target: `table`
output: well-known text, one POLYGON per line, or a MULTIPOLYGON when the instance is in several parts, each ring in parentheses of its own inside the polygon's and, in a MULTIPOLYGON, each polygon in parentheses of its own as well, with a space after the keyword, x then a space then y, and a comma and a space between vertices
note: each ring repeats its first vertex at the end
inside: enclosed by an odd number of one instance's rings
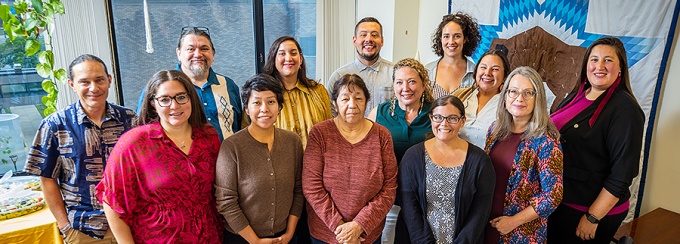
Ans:
POLYGON ((11 219, 0 221, 0 242, 7 244, 12 243, 41 243, 50 244, 55 243, 59 244, 64 243, 57 227, 56 220, 46 205, 42 210, 23 216, 11 219))
POLYGON ((637 218, 630 222, 619 227, 615 237, 617 239, 622 236, 627 235, 633 238, 633 239, 636 244, 656 243, 680 243, 680 214, 662 208, 658 208, 650 212, 637 218))

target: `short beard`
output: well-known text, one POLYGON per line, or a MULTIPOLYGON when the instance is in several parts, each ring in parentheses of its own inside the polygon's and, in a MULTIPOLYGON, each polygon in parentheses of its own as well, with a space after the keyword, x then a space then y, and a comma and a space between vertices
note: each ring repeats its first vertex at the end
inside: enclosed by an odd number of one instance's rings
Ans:
POLYGON ((189 69, 193 74, 193 75, 197 77, 201 77, 205 75, 209 70, 210 69, 201 65, 191 65, 190 64, 189 69))
POLYGON ((359 49, 356 50, 356 51, 359 56, 365 60, 371 62, 377 60, 379 57, 379 52, 376 52, 376 53, 372 55, 368 55, 361 53, 359 49))

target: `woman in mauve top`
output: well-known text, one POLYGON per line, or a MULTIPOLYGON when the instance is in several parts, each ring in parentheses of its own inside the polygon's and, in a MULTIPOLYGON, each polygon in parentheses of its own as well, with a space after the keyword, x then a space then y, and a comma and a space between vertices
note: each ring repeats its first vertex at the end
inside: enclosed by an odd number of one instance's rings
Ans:
POLYGON ((486 229, 485 243, 546 243, 548 217, 560 203, 563 191, 562 182, 562 168, 563 158, 559 140, 559 133, 549 117, 545 90, 540 76, 533 68, 522 66, 510 73, 503 87, 497 113, 497 119, 489 129, 485 148, 493 163, 496 175, 496 182, 489 224, 486 229))
POLYGON ((246 81, 242 88, 241 98, 251 122, 249 126, 224 140, 221 147, 217 161, 215 181, 217 209, 227 221, 229 233, 226 233, 225 243, 289 243, 293 238, 304 201, 302 190, 301 173, 303 151, 299 136, 290 131, 274 127, 283 102, 282 87, 273 77, 265 74, 258 74, 246 81))
POLYGON ((313 243, 379 243, 386 215, 394 203, 396 191, 397 164, 389 131, 381 125, 364 118, 364 111, 370 95, 363 80, 355 74, 347 74, 336 81, 331 90, 331 100, 338 114, 335 118, 319 123, 312 128, 305 152, 303 166, 303 191, 307 201, 308 222, 313 243))
POLYGON ((148 82, 145 101, 142 105, 136 127, 122 136, 109 157, 102 181, 97 186, 97 198, 103 202, 106 216, 116 240, 120 243, 173 243, 177 242, 200 243, 221 243, 223 230, 223 222, 216 209, 213 194, 214 190, 215 162, 219 148, 219 138, 216 131, 207 121, 199 98, 189 78, 179 70, 158 71, 148 82))

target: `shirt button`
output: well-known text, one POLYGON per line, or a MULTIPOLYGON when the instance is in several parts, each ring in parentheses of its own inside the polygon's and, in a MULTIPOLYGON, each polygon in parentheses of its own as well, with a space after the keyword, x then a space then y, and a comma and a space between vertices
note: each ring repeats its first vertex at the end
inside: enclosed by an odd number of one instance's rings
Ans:
POLYGON ((272 191, 275 191, 275 188, 272 188, 272 191))
POLYGON ((578 124, 574 124, 573 128, 574 127, 575 128, 579 128, 579 125, 578 124))
MULTIPOLYGON (((272 202, 271 205, 274 206, 276 204, 272 202)), ((273 219, 273 218, 272 217, 272 219, 273 219)))
POLYGON ((207 106, 207 103, 204 103, 204 106, 207 106))
POLYGON ((271 161, 269 157, 267 160, 270 161, 271 161))
POLYGON ((211 118, 207 118, 208 121, 211 121, 211 118))
POLYGON ((275 173, 270 173, 270 176, 273 176, 274 174, 275 173))

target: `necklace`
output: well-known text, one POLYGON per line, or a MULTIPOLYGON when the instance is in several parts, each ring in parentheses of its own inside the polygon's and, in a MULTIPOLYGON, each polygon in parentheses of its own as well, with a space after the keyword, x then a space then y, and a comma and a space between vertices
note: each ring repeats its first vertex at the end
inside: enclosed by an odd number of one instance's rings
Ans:
POLYGON ((180 148, 183 149, 186 147, 185 144, 185 139, 182 140, 182 146, 181 144, 180 148))

